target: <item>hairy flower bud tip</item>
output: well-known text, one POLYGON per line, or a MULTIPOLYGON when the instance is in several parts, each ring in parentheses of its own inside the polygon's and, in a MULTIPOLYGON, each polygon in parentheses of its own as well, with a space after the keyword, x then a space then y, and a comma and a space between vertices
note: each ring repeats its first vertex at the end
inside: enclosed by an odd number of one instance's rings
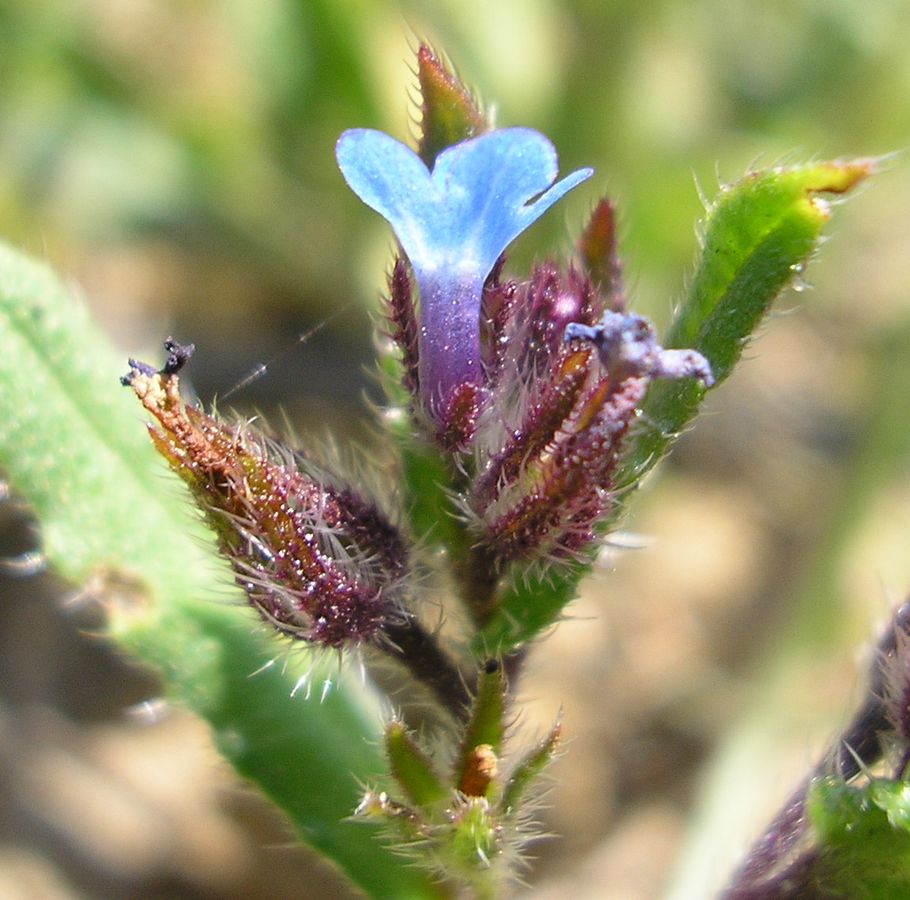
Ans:
POLYGON ((432 165, 437 155, 448 147, 489 130, 482 110, 476 98, 465 88, 454 74, 426 44, 422 44, 417 50, 417 73, 421 94, 419 155, 428 166, 432 165))
POLYGON ((169 355, 162 370, 131 361, 131 373, 124 378, 158 425, 150 430, 153 442, 175 472, 184 480, 217 536, 220 551, 228 559, 252 606, 278 631, 306 641, 336 647, 372 638, 399 613, 398 600, 407 569, 407 549, 402 537, 380 511, 350 488, 336 487, 324 476, 300 470, 293 454, 265 440, 248 426, 229 426, 181 401, 176 373, 192 354, 192 345, 182 346, 169 339, 165 347, 169 355))
POLYGON ((607 305, 615 311, 621 311, 624 305, 622 277, 622 269, 618 254, 615 211, 609 200, 603 199, 595 207, 577 245, 581 262, 585 271, 598 287, 601 294, 608 299, 607 305))
POLYGON ((356 129, 345 132, 337 142, 336 155, 340 170, 351 189, 367 205, 381 214, 392 226, 414 272, 419 298, 418 372, 421 404, 427 413, 438 422, 449 403, 451 392, 461 384, 481 384, 480 315, 484 283, 504 249, 559 199, 593 173, 591 169, 578 170, 557 183, 557 155, 551 143, 540 133, 522 127, 489 132, 439 152, 431 171, 414 151, 387 135, 374 130, 356 129))

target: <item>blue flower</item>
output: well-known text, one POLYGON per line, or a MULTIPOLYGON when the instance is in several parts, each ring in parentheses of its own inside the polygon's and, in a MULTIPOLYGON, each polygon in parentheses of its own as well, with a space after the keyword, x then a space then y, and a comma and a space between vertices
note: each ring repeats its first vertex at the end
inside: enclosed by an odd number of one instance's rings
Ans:
POLYGON ((527 128, 495 130, 442 151, 436 159, 431 173, 415 152, 382 132, 364 129, 347 130, 337 142, 336 157, 342 174, 353 192, 391 224, 415 275, 419 296, 418 376, 423 407, 432 414, 444 406, 453 389, 463 383, 481 384, 480 333, 480 308, 484 282, 504 249, 561 197, 592 174, 592 169, 581 169, 554 184, 558 170, 557 152, 545 136, 527 128))

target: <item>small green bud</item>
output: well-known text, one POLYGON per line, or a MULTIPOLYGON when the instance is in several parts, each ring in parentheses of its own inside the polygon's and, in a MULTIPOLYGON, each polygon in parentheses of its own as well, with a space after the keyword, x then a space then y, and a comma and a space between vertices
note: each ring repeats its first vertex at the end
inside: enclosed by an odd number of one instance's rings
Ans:
POLYGON ((431 762, 409 735, 403 723, 397 720, 390 723, 386 730, 386 750, 389 760, 392 774, 408 800, 425 813, 429 813, 443 805, 451 793, 436 772, 431 762))

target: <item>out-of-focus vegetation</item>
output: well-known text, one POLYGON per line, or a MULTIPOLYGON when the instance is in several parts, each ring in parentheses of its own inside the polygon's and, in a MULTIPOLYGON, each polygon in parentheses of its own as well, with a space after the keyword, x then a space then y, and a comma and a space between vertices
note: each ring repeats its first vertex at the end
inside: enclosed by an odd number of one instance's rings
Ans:
MULTIPOLYGON (((125 354, 140 356, 169 332, 199 345, 191 374, 203 398, 225 393, 259 362, 272 361, 267 374, 230 398, 246 409, 282 404, 297 427, 319 432, 363 416, 362 391, 373 393, 368 307, 376 300, 391 241, 383 225, 347 192, 332 160, 334 141, 347 126, 374 126, 405 137, 413 111, 400 102, 417 34, 434 42, 498 110, 498 122, 536 127, 554 140, 564 171, 593 164, 596 178, 515 247, 514 266, 530 262, 530 245, 564 252, 598 191, 608 191, 620 206, 629 289, 637 308, 664 324, 691 266, 702 201, 754 162, 892 153, 870 188, 838 214, 829 243, 799 283, 811 289, 782 298, 779 317, 677 452, 655 489, 635 502, 630 527, 659 539, 654 547, 613 557, 618 570, 587 585, 573 621, 542 646, 528 686, 528 726, 548 722, 562 703, 573 742, 557 774, 548 826, 565 837, 539 848, 541 876, 615 886, 625 865, 629 897, 655 897, 672 867, 695 795, 692 776, 720 742, 728 781, 714 780, 680 894, 722 877, 739 846, 769 812, 749 807, 746 794, 785 793, 847 712, 856 675, 854 649, 869 639, 892 599, 910 590, 910 164, 903 154, 910 131, 910 3, 809 0, 765 3, 668 0, 651 3, 538 0, 391 2, 372 0, 111 0, 0 2, 0 234, 69 275, 125 354), (294 339, 325 319, 327 327, 301 345, 294 339)), ((54 698, 14 686, 38 668, 63 665, 36 645, 26 670, 0 664, 12 697, 53 705, 54 698)), ((27 616, 7 610, 2 648, 34 639, 27 616)), ((89 659, 81 678, 96 694, 106 687, 89 659)))

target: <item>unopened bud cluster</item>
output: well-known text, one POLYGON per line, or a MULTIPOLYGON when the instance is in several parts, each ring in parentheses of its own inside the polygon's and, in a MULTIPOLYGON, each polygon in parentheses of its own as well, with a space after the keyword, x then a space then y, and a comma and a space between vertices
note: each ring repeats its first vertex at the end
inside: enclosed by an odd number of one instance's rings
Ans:
POLYGON ((339 166, 351 190, 392 225, 404 255, 395 261, 388 283, 387 333, 396 346, 415 424, 461 474, 458 511, 471 522, 475 542, 497 569, 507 562, 570 558, 597 539, 597 525, 612 508, 616 494, 615 474, 622 444, 653 378, 693 378, 710 387, 712 376, 708 361, 695 351, 662 349, 648 321, 625 311, 612 208, 605 200, 597 205, 578 245, 578 259, 563 271, 554 263, 539 264, 527 279, 503 278, 503 251, 557 201, 594 173, 582 168, 557 181, 558 163, 555 149, 544 135, 526 128, 490 130, 473 100, 423 47, 417 64, 423 95, 423 139, 416 152, 377 130, 355 129, 342 134, 336 149, 339 166), (447 145, 438 135, 448 127, 452 139, 447 145))
MULTIPOLYGON (((360 128, 343 133, 336 147, 339 169, 354 192, 393 225, 402 250, 389 275, 385 331, 396 348, 413 427, 409 440, 432 444, 449 474, 447 517, 467 523, 473 576, 490 587, 508 563, 573 559, 596 541, 600 524, 616 503, 619 456, 652 379, 694 378, 706 387, 713 382, 708 362, 696 351, 661 348, 648 321, 625 310, 612 207, 604 200, 596 206, 578 245, 577 258, 564 269, 549 261, 537 265, 527 279, 503 276, 503 251, 556 202, 594 173, 582 168, 559 180, 556 151, 544 135, 526 128, 490 130, 473 100, 423 47, 417 59, 425 98, 423 139, 417 153, 382 132, 360 128)), ((371 503, 246 429, 229 427, 179 402, 175 375, 190 353, 171 341, 168 362, 160 372, 137 362, 130 383, 161 427, 152 433, 157 447, 197 495, 254 606, 281 631, 330 646, 359 641, 381 630, 395 610, 410 551, 405 539, 371 503)), ((475 612, 496 602, 489 590, 474 602, 475 612)))
POLYGON ((386 729, 385 748, 396 791, 395 797, 382 790, 368 789, 356 811, 360 817, 387 825, 403 852, 419 852, 422 859, 431 861, 441 878, 455 877, 473 887, 475 896, 492 896, 491 890, 509 876, 509 866, 519 860, 518 851, 534 828, 528 801, 533 805, 538 776, 558 752, 562 728, 558 721, 541 741, 508 766, 502 763, 507 687, 501 666, 488 660, 479 677, 477 694, 453 764, 442 770, 423 750, 401 721, 392 721, 386 729))
MULTIPOLYGON (((150 431, 155 446, 186 484, 217 535, 222 554, 228 558, 252 605, 279 631, 315 643, 335 647, 370 639, 394 616, 407 567, 407 551, 401 536, 384 515, 372 504, 349 488, 339 487, 322 478, 302 460, 243 426, 230 426, 182 401, 180 394, 173 351, 162 371, 131 360, 132 370, 125 379, 154 418, 150 431)), ((190 355, 184 350, 179 363, 190 355)), ((169 340, 168 348, 180 347, 169 340)))

